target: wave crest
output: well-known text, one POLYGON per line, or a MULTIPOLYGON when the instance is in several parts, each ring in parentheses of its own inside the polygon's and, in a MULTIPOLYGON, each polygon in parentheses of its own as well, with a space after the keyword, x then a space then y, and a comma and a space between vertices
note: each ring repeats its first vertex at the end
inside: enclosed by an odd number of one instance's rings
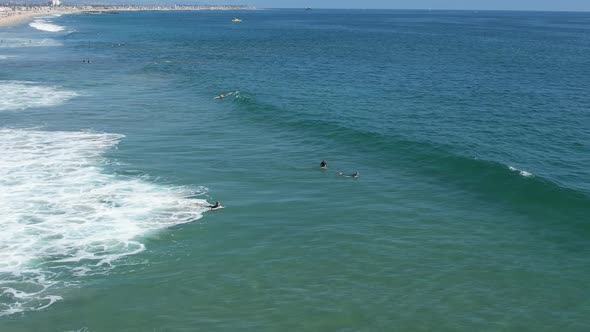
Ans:
POLYGON ((44 19, 40 18, 39 18, 28 24, 28 25, 38 30, 50 32, 59 32, 65 30, 65 27, 54 24, 49 22, 44 19))
POLYGON ((509 170, 514 172, 518 172, 521 176, 528 177, 534 176, 533 175, 533 174, 529 172, 522 170, 519 169, 511 166, 508 166, 509 170))

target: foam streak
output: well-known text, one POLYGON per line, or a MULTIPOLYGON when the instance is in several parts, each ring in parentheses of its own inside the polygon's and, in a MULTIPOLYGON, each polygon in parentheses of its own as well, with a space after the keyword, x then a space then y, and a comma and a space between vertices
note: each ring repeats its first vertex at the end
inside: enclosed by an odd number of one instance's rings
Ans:
POLYGON ((4 111, 21 110, 36 107, 45 107, 58 105, 76 96, 75 92, 66 90, 55 86, 41 86, 31 82, 15 81, 0 81, 0 112, 4 111))

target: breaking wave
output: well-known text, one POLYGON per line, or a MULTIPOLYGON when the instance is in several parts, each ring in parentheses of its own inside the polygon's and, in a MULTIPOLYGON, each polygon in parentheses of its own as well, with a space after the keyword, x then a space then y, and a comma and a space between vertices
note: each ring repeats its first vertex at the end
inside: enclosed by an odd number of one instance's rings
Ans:
POLYGON ((123 258, 143 251, 145 246, 141 239, 143 235, 171 226, 198 220, 207 209, 205 200, 190 198, 205 192, 204 188, 193 189, 155 184, 144 179, 105 173, 104 168, 108 161, 103 155, 109 150, 115 148, 124 135, 80 131, 70 132, 54 132, 26 129, 0 129, 0 240, 0 316, 31 310, 41 310, 62 299, 65 280, 83 280, 84 276, 108 273, 113 267, 126 263, 123 258))

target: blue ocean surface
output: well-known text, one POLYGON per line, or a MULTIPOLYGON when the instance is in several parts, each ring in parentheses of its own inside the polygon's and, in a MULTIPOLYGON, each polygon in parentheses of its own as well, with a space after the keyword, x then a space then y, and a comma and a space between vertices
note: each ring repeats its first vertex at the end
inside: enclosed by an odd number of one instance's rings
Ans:
POLYGON ((341 10, 262 10, 207 12, 122 12, 114 14, 80 14, 38 18, 30 24, 0 29, 0 331, 589 331, 590 327, 590 13, 341 10), (208 206, 218 200, 225 208, 211 211, 208 206), (359 178, 339 176, 359 171, 359 178), (328 169, 319 169, 320 161, 327 160, 328 169))

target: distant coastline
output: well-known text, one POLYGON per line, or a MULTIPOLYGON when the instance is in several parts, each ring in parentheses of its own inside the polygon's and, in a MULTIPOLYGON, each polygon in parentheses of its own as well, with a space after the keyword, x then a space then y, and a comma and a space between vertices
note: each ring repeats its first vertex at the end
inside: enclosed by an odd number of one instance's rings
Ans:
POLYGON ((62 14, 85 13, 104 13, 124 11, 202 11, 206 10, 211 11, 236 10, 256 10, 256 7, 251 7, 239 5, 235 5, 209 6, 210 5, 194 6, 177 5, 171 6, 127 6, 105 5, 80 5, 60 6, 38 5, 18 5, 8 4, 4 5, 0 4, 0 26, 10 26, 19 24, 35 16, 62 14))

